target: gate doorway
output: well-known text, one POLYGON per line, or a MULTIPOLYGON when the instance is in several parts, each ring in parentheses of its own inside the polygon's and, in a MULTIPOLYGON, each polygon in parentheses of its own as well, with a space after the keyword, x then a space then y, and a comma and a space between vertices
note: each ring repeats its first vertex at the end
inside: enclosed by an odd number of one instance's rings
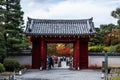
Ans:
POLYGON ((47 51, 46 49, 47 53, 46 51, 47 55, 46 60, 47 58, 46 62, 47 60, 46 65, 47 67, 45 68, 50 69, 72 69, 73 67, 73 58, 74 48, 74 44, 72 43, 46 43, 46 45, 47 49, 46 47, 47 51))
POLYGON ((46 65, 48 64, 46 62, 47 58, 46 60, 47 55, 47 51, 46 48, 47 50, 46 46, 47 48, 47 43, 59 43, 57 42, 62 43, 72 43, 74 44, 73 59, 73 68, 74 70, 81 69, 87 69, 88 67, 88 42, 89 38, 88 37, 82 38, 77 38, 77 37, 73 39, 72 38, 66 39, 68 38, 43 38, 42 36, 42 38, 38 36, 39 37, 33 37, 31 38, 32 42, 32 67, 33 69, 37 69, 41 68, 46 70, 47 69, 46 65))

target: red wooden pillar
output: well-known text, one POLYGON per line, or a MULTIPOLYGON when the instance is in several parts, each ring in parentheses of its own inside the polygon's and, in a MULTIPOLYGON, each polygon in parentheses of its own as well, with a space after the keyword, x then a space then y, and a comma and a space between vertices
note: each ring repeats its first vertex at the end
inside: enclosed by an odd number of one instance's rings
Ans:
POLYGON ((41 41, 41 65, 42 69, 46 69, 46 58, 45 47, 45 43, 44 39, 41 39, 40 43, 41 41))
POLYGON ((73 61, 73 67, 76 71, 77 70, 80 64, 80 50, 79 52, 80 48, 80 42, 79 44, 80 40, 78 39, 76 39, 74 52, 73 61))
POLYGON ((40 65, 40 48, 39 50, 40 46, 40 41, 39 40, 41 39, 33 37, 32 37, 31 41, 32 39, 32 68, 35 69, 39 69, 40 65))
POLYGON ((88 42, 89 38, 82 38, 80 44, 81 48, 80 46, 80 68, 83 69, 87 69, 88 67, 88 42))

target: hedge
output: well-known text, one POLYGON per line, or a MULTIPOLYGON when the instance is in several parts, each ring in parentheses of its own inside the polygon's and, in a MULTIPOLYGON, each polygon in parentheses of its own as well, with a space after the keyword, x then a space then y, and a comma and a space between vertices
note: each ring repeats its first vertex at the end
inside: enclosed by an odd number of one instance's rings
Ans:
POLYGON ((13 59, 5 59, 3 65, 4 63, 5 70, 8 71, 12 71, 16 70, 20 68, 20 64, 17 60, 13 59))
POLYGON ((5 69, 2 63, 0 63, 0 72, 6 71, 5 70, 5 69))

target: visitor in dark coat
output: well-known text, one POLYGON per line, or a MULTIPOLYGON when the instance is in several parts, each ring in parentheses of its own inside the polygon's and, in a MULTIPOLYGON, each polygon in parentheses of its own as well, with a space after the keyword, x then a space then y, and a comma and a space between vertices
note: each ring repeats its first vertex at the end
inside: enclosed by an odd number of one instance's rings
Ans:
POLYGON ((51 69, 51 66, 54 67, 54 63, 52 57, 50 56, 48 56, 48 69, 51 69))

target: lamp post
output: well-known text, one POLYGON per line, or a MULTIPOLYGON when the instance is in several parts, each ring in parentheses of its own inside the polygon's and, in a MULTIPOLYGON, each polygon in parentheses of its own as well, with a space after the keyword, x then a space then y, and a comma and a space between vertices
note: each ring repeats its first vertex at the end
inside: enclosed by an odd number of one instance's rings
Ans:
POLYGON ((104 66, 103 70, 106 72, 103 74, 102 74, 101 78, 105 78, 105 80, 107 79, 108 75, 108 55, 107 51, 103 51, 101 52, 105 55, 104 59, 103 68, 104 66))
POLYGON ((107 78, 108 74, 108 55, 107 51, 104 51, 105 57, 105 65, 104 63, 105 71, 105 78, 107 78))
MULTIPOLYGON (((104 51, 105 59, 104 58, 105 62, 104 64, 105 74, 105 79, 107 79, 108 75, 108 52, 106 51, 104 51)), ((108 33, 109 39, 109 44, 111 47, 112 43, 112 37, 115 35, 111 33, 109 35, 108 33)))

